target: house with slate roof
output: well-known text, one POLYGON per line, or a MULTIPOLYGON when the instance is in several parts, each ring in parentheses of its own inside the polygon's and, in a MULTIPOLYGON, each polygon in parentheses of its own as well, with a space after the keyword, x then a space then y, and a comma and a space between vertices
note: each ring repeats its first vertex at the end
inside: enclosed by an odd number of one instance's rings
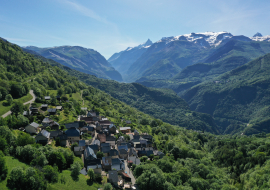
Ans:
POLYGON ((96 145, 100 146, 100 141, 97 139, 95 139, 92 143, 92 145, 96 145))
POLYGON ((115 186, 119 185, 118 184, 118 172, 114 170, 110 171, 108 173, 108 181, 114 185, 115 186))
POLYGON ((61 134, 63 135, 59 135, 58 137, 60 140, 60 145, 64 147, 66 147, 68 144, 68 138, 66 134, 61 134))
POLYGON ((59 130, 60 124, 54 121, 51 123, 50 122, 49 128, 50 126, 51 130, 59 130))
POLYGON ((105 170, 111 170, 112 162, 112 158, 109 156, 105 157, 102 157, 102 168, 105 170))
POLYGON ((113 134, 115 134, 117 129, 117 128, 114 124, 110 124, 109 127, 109 132, 113 134))
POLYGON ((53 120, 52 121, 49 117, 45 117, 42 122, 43 129, 44 128, 45 128, 49 126, 51 122, 52 124, 53 120))
POLYGON ((68 129, 65 133, 66 134, 69 141, 78 141, 80 140, 80 136, 81 134, 79 130, 80 129, 74 128, 76 127, 72 127, 68 129))
POLYGON ((118 150, 114 149, 111 149, 109 152, 109 156, 111 156, 113 158, 118 158, 119 153, 118 150))
POLYGON ((61 106, 56 106, 56 110, 62 111, 63 107, 61 106))
POLYGON ((134 135, 139 135, 139 133, 135 128, 134 133, 134 135))
POLYGON ((55 139, 64 133, 62 132, 64 131, 58 130, 56 131, 50 131, 50 137, 51 139, 55 139))
POLYGON ((99 174, 103 173, 102 172, 102 168, 101 161, 100 159, 96 159, 94 160, 90 160, 92 161, 88 163, 90 164, 86 166, 87 168, 87 172, 89 169, 93 169, 94 171, 94 173, 99 174))
POLYGON ((77 156, 81 156, 83 154, 84 150, 84 148, 80 146, 78 147, 74 147, 74 154, 77 156))
POLYGON ((91 161, 92 160, 93 160, 97 159, 96 155, 93 150, 94 149, 92 149, 88 146, 87 145, 84 151, 84 160, 85 166, 86 166, 90 165, 91 161))
MULTIPOLYGON (((107 146, 101 146, 101 152, 103 152, 105 156, 108 156, 111 149, 110 145, 105 145, 107 146)), ((103 144, 105 144, 104 142, 103 144)))
POLYGON ((99 134, 98 133, 97 138, 100 142, 101 143, 105 143, 106 141, 106 135, 104 134, 99 134))
POLYGON ((39 131, 39 124, 38 124, 34 122, 32 122, 32 123, 26 126, 25 129, 27 133, 33 134, 37 134, 39 131))
POLYGON ((41 110, 46 111, 48 107, 48 104, 42 104, 41 106, 41 110))
POLYGON ((57 110, 54 108, 50 108, 46 111, 48 111, 50 115, 55 115, 57 110))
POLYGON ((39 143, 45 145, 49 142, 50 137, 50 133, 48 131, 44 130, 41 131, 41 132, 37 134, 35 138, 37 143, 39 143))
POLYGON ((95 144, 93 144, 89 145, 90 148, 94 150, 95 154, 99 151, 99 146, 95 144))
POLYGON ((79 128, 79 123, 78 122, 75 122, 71 123, 65 124, 66 129, 69 129, 73 127, 78 128, 79 128))
POLYGON ((138 165, 140 164, 140 159, 139 158, 135 156, 130 156, 132 157, 128 157, 128 161, 132 161, 133 164, 138 165))
POLYGON ((130 156, 128 157, 134 157, 132 156, 138 157, 136 150, 133 148, 132 147, 129 151, 128 155, 130 156))
POLYGON ((139 158, 140 157, 148 155, 146 154, 148 153, 144 150, 139 150, 138 153, 139 158))
POLYGON ((125 169, 125 165, 124 162, 123 162, 118 158, 112 158, 112 167, 111 165, 112 170, 121 171, 119 170, 124 170, 125 169))

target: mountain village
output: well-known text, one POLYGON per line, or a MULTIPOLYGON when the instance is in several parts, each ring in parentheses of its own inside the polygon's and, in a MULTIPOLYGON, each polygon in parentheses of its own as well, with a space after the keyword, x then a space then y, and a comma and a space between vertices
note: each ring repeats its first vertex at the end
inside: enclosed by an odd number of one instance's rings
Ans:
MULTIPOLYGON (((81 107, 82 112, 86 115, 79 115, 76 121, 65 124, 65 129, 60 129, 60 124, 50 118, 50 116, 55 115, 58 110, 62 112, 63 106, 53 106, 56 108, 48 108, 50 104, 43 104, 39 107, 30 107, 30 111, 26 111, 22 114, 26 116, 30 114, 34 115, 41 111, 47 111, 48 115, 43 120, 41 124, 33 122, 20 130, 33 135, 37 143, 44 145, 50 145, 54 141, 56 141, 56 145, 70 148, 74 151, 74 155, 81 158, 84 164, 84 168, 79 172, 86 176, 89 169, 94 169, 95 174, 99 174, 102 176, 106 176, 108 180, 114 187, 124 189, 139 189, 136 186, 136 181, 132 173, 132 168, 141 163, 140 158, 145 159, 152 159, 156 156, 161 158, 165 155, 153 146, 153 138, 151 135, 144 133, 139 133, 136 129, 132 130, 129 126, 133 122, 121 119, 126 123, 126 127, 121 127, 117 126, 107 118, 92 110, 90 110, 86 107, 81 107), (82 137, 86 137, 87 141, 82 137)), ((50 96, 43 97, 46 102, 50 103, 50 96)))

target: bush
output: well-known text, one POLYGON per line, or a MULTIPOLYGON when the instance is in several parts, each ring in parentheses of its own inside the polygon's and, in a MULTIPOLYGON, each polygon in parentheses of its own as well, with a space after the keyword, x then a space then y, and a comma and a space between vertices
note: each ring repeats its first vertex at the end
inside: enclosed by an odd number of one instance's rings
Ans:
POLYGON ((54 183, 58 182, 58 170, 57 166, 51 167, 53 166, 48 165, 44 167, 43 170, 44 175, 45 179, 46 179, 50 182, 54 183))

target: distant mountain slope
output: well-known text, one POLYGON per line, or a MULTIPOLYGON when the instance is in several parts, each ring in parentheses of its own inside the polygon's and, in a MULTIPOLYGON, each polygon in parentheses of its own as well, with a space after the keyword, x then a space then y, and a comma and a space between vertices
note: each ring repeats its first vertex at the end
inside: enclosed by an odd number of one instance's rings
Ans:
POLYGON ((108 60, 108 62, 112 64, 112 65, 116 70, 120 72, 123 77, 129 77, 125 75, 128 73, 126 73, 130 66, 147 50, 147 48, 151 46, 152 45, 152 41, 148 39, 145 43, 141 44, 138 46, 134 47, 130 47, 125 50, 118 53, 113 54, 108 60))
POLYGON ((199 63, 188 66, 169 80, 145 80, 137 81, 146 86, 151 87, 168 88, 172 89, 181 96, 186 90, 197 84, 207 80, 211 80, 219 75, 232 70, 258 57, 270 52, 270 42, 248 41, 240 41, 232 39, 220 46, 211 54, 205 59, 205 63, 199 63))
POLYGON ((223 127, 224 133, 232 133, 239 132, 243 130, 245 134, 250 134, 262 132, 270 132, 270 86, 270 54, 268 54, 224 74, 215 79, 215 82, 205 82, 193 87, 184 94, 183 97, 189 104, 192 110, 211 114, 219 124, 223 127))
POLYGON ((122 77, 119 72, 114 69, 106 60, 101 54, 96 51, 92 49, 89 49, 77 46, 64 46, 49 48, 40 48, 32 46, 26 46, 25 49, 31 50, 36 52, 45 57, 56 61, 64 65, 77 70, 83 72, 90 74, 95 75, 100 78, 104 78, 116 80, 118 81, 122 81, 122 77))

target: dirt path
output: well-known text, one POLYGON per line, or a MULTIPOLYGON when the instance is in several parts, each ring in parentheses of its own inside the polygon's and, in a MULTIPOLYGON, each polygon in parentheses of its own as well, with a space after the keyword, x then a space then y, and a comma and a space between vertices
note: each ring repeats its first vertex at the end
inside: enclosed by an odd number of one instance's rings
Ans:
MULTIPOLYGON (((29 104, 30 102, 30 104, 34 102, 36 98, 36 97, 33 92, 33 90, 30 90, 29 92, 33 97, 34 98, 29 101, 22 104, 24 105, 29 104)), ((1 116, 4 118, 11 114, 13 112, 9 111, 1 116)))

